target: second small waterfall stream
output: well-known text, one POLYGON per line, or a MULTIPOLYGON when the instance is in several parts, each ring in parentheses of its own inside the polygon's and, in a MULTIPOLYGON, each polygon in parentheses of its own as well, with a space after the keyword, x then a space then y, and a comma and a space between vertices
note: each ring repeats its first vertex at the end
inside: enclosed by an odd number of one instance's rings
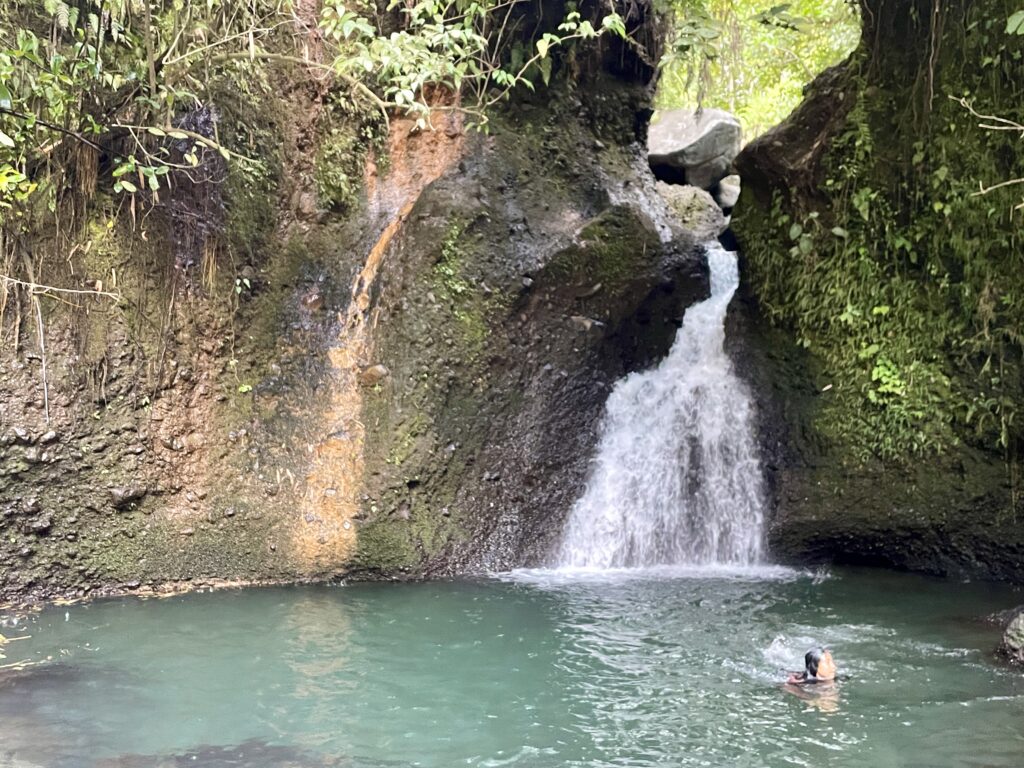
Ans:
POLYGON ((600 441, 586 490, 573 507, 557 559, 560 566, 598 568, 704 564, 748 565, 761 561, 765 497, 756 439, 752 401, 745 385, 736 375, 724 348, 724 322, 728 305, 738 285, 737 256, 714 241, 705 245, 710 273, 710 298, 689 308, 668 356, 655 368, 627 376, 616 384, 608 400, 600 441))

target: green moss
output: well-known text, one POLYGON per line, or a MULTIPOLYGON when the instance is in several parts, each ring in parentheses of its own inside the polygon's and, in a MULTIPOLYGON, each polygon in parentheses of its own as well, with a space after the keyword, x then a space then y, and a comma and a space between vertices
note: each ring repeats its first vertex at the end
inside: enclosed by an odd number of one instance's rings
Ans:
POLYGON ((465 230, 465 225, 458 220, 454 220, 450 224, 441 246, 440 257, 436 263, 433 271, 438 284, 451 299, 459 299, 470 290, 471 286, 462 276, 462 272, 465 255, 460 245, 460 238, 465 230))
POLYGON ((477 257, 474 251, 475 243, 471 240, 470 229, 460 217, 450 222, 440 247, 440 251, 431 273, 433 290, 439 297, 454 323, 448 324, 457 333, 462 359, 471 364, 478 363, 490 333, 490 321, 494 312, 500 310, 505 304, 500 294, 484 295, 467 274, 467 268, 477 257))
MULTIPOLYGON (((121 518, 116 528, 98 527, 88 541, 77 545, 84 565, 95 570, 100 579, 108 582, 145 581, 177 581, 203 577, 234 578, 272 578, 295 574, 285 538, 278 542, 271 516, 252 512, 234 500, 232 517, 221 516, 184 520, 167 519, 139 509, 121 518)), ((214 502, 210 509, 225 509, 224 505, 214 502)))
MULTIPOLYGON (((231 251, 231 260, 234 265, 258 261, 261 251, 266 245, 275 220, 274 201, 268 190, 276 181, 276 175, 263 166, 233 165, 230 170, 225 187, 225 196, 228 201, 226 218, 225 237, 231 251)), ((230 274, 232 280, 236 275, 230 274)))
POLYGON ((337 95, 329 100, 316 158, 314 176, 321 205, 337 211, 347 211, 355 204, 363 187, 364 170, 368 153, 375 150, 381 156, 377 169, 382 172, 387 160, 383 152, 386 129, 381 125, 379 113, 362 111, 348 98, 337 95))
POLYGON ((375 571, 397 573, 414 569, 420 564, 421 558, 414 544, 412 529, 406 521, 387 519, 370 522, 360 527, 357 542, 357 551, 353 559, 353 566, 375 571))
POLYGON ((105 537, 101 535, 88 546, 80 547, 83 563, 86 567, 95 571, 101 580, 116 583, 121 583, 146 576, 148 572, 144 560, 148 546, 151 542, 141 536, 142 526, 135 521, 127 530, 108 531, 105 537))
POLYGON ((902 107, 920 94, 920 80, 908 79, 884 53, 860 54, 850 62, 845 88, 856 100, 833 139, 819 170, 819 196, 808 196, 777 188, 771 207, 752 206, 746 193, 736 223, 750 267, 750 280, 766 314, 821 362, 816 382, 824 401, 816 425, 823 435, 863 461, 873 457, 899 461, 950 451, 963 441, 1014 455, 1021 440, 1022 359, 1024 352, 1024 273, 1014 255, 1020 252, 1020 234, 1013 210, 1021 195, 1011 188, 977 196, 978 186, 1024 175, 1024 159, 1015 136, 985 132, 962 106, 942 94, 971 94, 981 111, 1021 120, 1020 99, 1009 85, 1024 75, 1020 54, 1001 31, 1006 3, 989 1, 972 7, 961 22, 949 24, 936 70, 942 75, 927 121, 902 107))
POLYGON ((386 462, 397 467, 402 465, 415 451, 418 443, 425 433, 429 426, 429 418, 424 412, 417 412, 412 418, 403 423, 391 437, 392 441, 392 446, 388 452, 386 462))
POLYGON ((580 231, 578 238, 579 244, 567 249, 554 258, 548 269, 554 278, 600 283, 606 290, 614 290, 629 282, 648 250, 660 247, 657 235, 647 228, 634 211, 626 207, 614 207, 607 210, 591 221, 580 231))

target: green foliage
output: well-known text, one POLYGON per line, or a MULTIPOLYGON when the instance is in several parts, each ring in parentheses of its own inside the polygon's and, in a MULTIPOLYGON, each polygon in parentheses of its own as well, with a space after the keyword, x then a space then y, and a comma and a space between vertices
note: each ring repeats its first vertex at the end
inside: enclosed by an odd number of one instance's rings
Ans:
POLYGON ((764 9, 764 4, 741 0, 672 0, 674 40, 662 62, 664 72, 658 95, 659 108, 710 106, 729 110, 741 119, 748 140, 780 122, 800 102, 803 87, 825 68, 839 62, 851 52, 858 39, 860 27, 856 6, 847 0, 796 0, 764 9))
MULTIPOLYGON (((0 9, 0 218, 5 226, 25 214, 30 196, 45 189, 45 206, 54 211, 74 164, 76 150, 115 155, 109 182, 112 192, 157 200, 174 170, 186 176, 210 150, 237 159, 214 135, 184 129, 178 122, 183 112, 209 102, 210 71, 253 69, 257 60, 305 61, 270 46, 291 18, 288 0, 255 0, 240 6, 227 0, 181 3, 86 0, 75 5, 58 0, 16 0, 0 9)), ((554 50, 607 34, 626 36, 625 21, 613 12, 593 23, 571 8, 556 32, 544 32, 535 41, 518 34, 518 4, 494 0, 423 0, 414 4, 391 3, 402 19, 398 29, 385 34, 377 25, 334 0, 324 7, 320 27, 339 47, 331 68, 350 89, 384 111, 395 108, 416 114, 425 128, 432 109, 454 107, 473 113, 480 125, 487 123, 486 110, 518 87, 550 79, 554 50)), ((343 206, 352 196, 356 180, 348 168, 317 178, 322 195, 343 206)), ((344 166, 342 140, 335 135, 330 143, 335 166, 344 166)))
POLYGON ((608 13, 596 25, 571 7, 556 32, 543 32, 533 41, 516 36, 518 3, 501 0, 423 0, 407 4, 393 0, 387 10, 399 9, 402 18, 398 30, 386 34, 339 0, 329 0, 322 12, 321 29, 340 46, 333 67, 341 77, 362 87, 363 92, 371 95, 381 109, 400 109, 417 117, 419 127, 427 128, 432 110, 443 107, 443 94, 456 95, 459 109, 473 116, 480 127, 487 124, 487 110, 508 96, 518 85, 534 90, 536 80, 547 84, 551 76, 553 51, 608 34, 627 37, 625 22, 616 12, 608 13))
POLYGON ((362 181, 360 168, 354 160, 361 158, 360 144, 352 134, 342 129, 331 129, 322 143, 318 152, 315 170, 315 178, 321 205, 340 210, 347 209, 354 201, 362 181))
MULTIPOLYGON (((232 156, 213 136, 202 135, 174 124, 181 113, 207 101, 208 81, 199 65, 222 56, 230 58, 243 51, 254 57, 271 34, 274 21, 285 12, 282 2, 259 0, 239 8, 225 0, 211 0, 202 4, 112 2, 93 0, 72 5, 60 0, 16 0, 0 10, 0 193, 0 222, 7 224, 24 214, 28 194, 46 190, 46 205, 53 211, 80 150, 115 155, 111 176, 112 191, 133 195, 144 189, 154 195, 165 187, 170 170, 190 171, 207 150, 232 156)), ((233 67, 244 70, 246 63, 239 57, 233 67)))
MULTIPOLYGON (((818 199, 778 190, 770 211, 748 211, 741 223, 753 286, 773 322, 789 328, 822 365, 817 375, 823 405, 817 422, 821 432, 859 456, 901 460, 941 453, 963 441, 1016 455, 1022 437, 1020 415, 1024 394, 1024 274, 1020 262, 1019 192, 1012 186, 995 186, 1002 179, 1024 176, 1024 160, 1014 131, 981 131, 974 116, 952 99, 937 96, 925 126, 907 106, 916 84, 905 77, 886 82, 855 73, 843 90, 857 96, 827 154, 818 199)), ((953 93, 970 94, 985 111, 1021 121, 1021 104, 1014 85, 1024 72, 1021 50, 1007 39, 1004 21, 975 10, 965 26, 956 25, 942 48, 958 68, 943 86, 953 93)), ((866 55, 855 60, 853 72, 870 70, 866 55)))
POLYGON ((367 155, 372 151, 376 153, 382 163, 384 159, 386 130, 379 114, 363 110, 345 96, 338 94, 330 98, 322 125, 314 172, 320 205, 338 211, 347 211, 355 202, 363 183, 363 177, 367 155))
POLYGON ((1006 32, 1010 34, 1024 35, 1024 10, 1020 10, 1011 15, 1007 21, 1006 32))

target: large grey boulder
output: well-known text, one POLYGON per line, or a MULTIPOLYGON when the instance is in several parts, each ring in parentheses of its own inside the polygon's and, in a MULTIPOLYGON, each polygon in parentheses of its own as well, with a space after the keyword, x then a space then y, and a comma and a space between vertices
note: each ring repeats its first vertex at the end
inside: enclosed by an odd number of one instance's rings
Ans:
POLYGON ((657 178, 670 183, 683 183, 709 190, 729 173, 733 161, 741 147, 741 126, 736 117, 725 111, 714 109, 705 109, 695 112, 684 109, 660 111, 650 125, 648 137, 648 160, 657 178))

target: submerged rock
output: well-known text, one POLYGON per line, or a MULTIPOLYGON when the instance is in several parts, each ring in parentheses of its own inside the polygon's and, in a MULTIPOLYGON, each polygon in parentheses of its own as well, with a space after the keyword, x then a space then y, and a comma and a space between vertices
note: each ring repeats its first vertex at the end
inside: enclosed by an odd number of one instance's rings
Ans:
POLYGON ((287 745, 274 745, 260 739, 251 739, 235 746, 201 745, 180 753, 155 755, 127 754, 101 760, 95 764, 100 768, 151 768, 156 765, 162 768, 238 768, 246 766, 265 768, 329 768, 352 765, 350 760, 310 752, 298 747, 287 745))
POLYGON ((648 137, 648 159, 655 176, 664 181, 688 184, 709 190, 728 174, 733 161, 741 149, 741 127, 739 121, 731 114, 722 110, 706 109, 695 112, 681 109, 660 112, 650 126, 648 137))

